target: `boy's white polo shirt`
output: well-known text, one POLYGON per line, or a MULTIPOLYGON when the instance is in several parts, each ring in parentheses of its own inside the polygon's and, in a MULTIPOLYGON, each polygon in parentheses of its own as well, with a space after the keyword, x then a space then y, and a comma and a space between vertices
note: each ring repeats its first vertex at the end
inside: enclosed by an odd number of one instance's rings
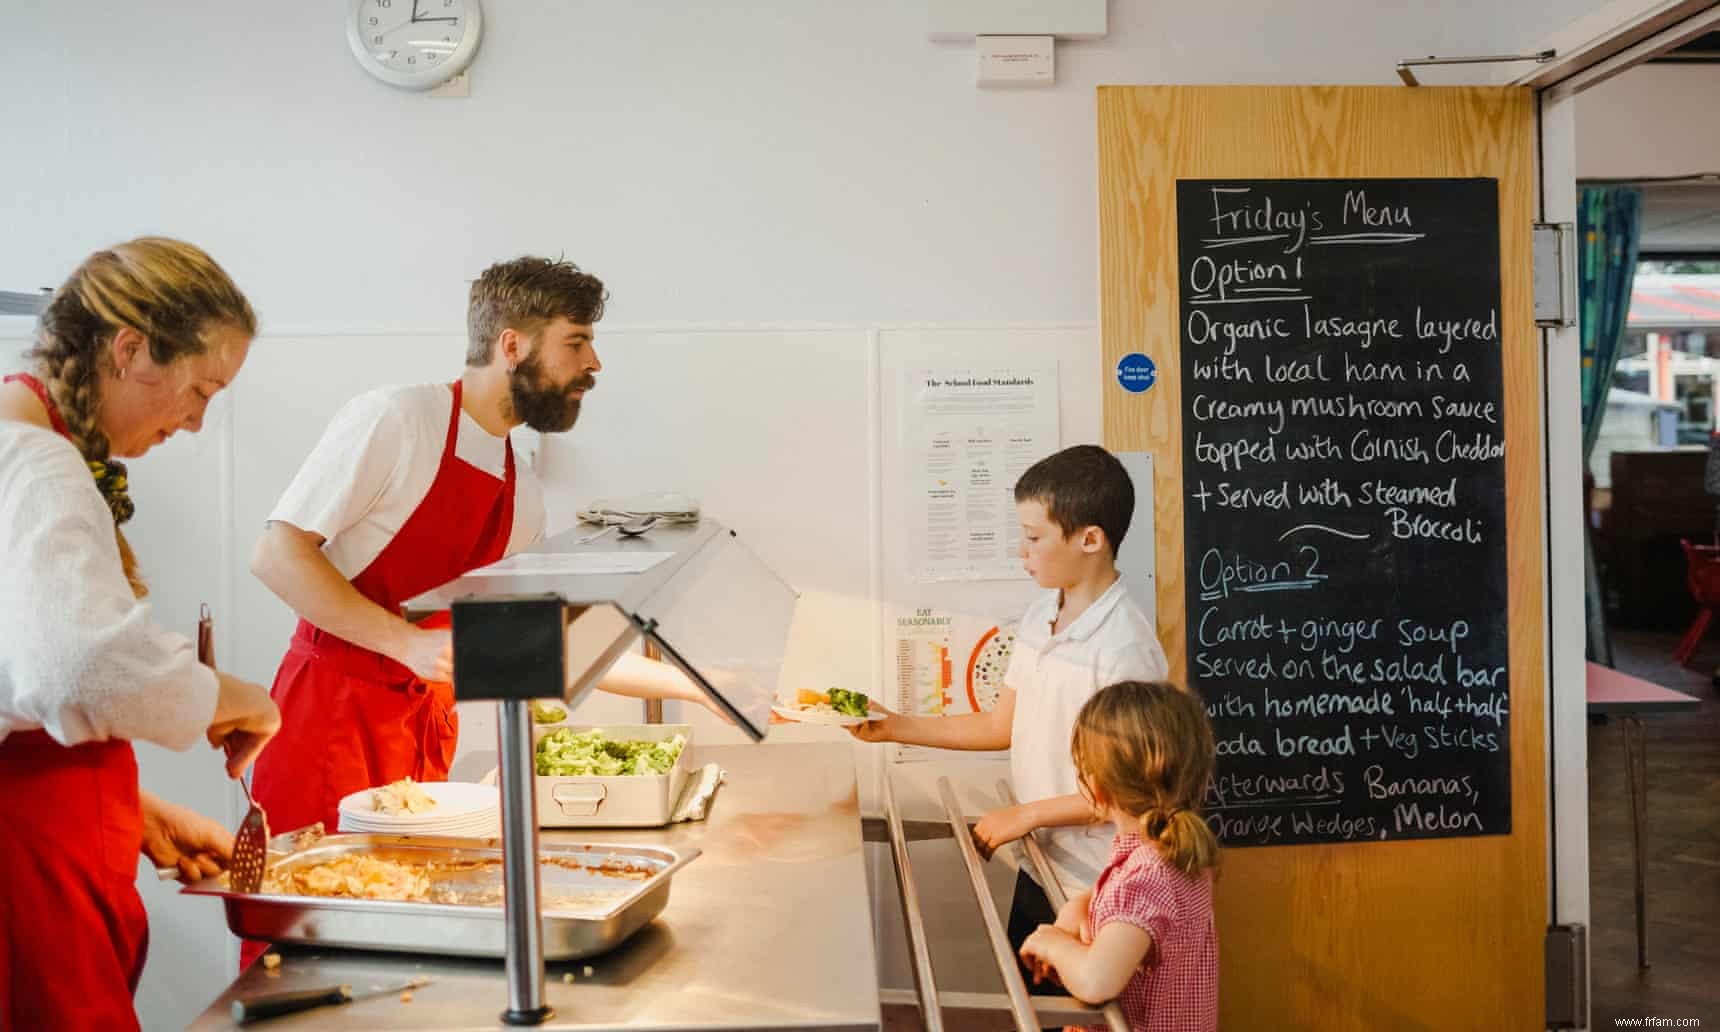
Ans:
MULTIPOLYGON (((1049 590, 1029 605, 1020 624, 1005 682, 1016 694, 1010 753, 1011 776, 1017 797, 1021 803, 1078 793, 1079 788, 1069 749, 1074 723, 1081 706, 1103 686, 1125 680, 1163 680, 1168 674, 1168 663, 1151 621, 1128 594, 1120 577, 1062 633, 1052 634, 1062 593, 1049 590)), ((1108 860, 1114 829, 1108 822, 1082 827, 1041 828, 1039 838, 1064 887, 1071 894, 1092 886, 1108 860)))

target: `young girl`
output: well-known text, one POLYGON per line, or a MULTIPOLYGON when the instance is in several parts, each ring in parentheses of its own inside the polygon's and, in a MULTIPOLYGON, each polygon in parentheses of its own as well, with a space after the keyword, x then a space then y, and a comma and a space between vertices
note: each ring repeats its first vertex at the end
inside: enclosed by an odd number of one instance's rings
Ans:
POLYGON ((1118 999, 1131 1029, 1137 1032, 1214 1032, 1217 1027, 1217 939, 1211 895, 1218 842, 1197 810, 1214 766, 1214 739, 1201 700, 1169 684, 1128 681, 1110 685, 1091 697, 1077 717, 1070 748, 1084 794, 1117 829, 1110 860, 1092 890, 1070 899, 1053 925, 1041 925, 1023 944, 1020 954, 1040 979, 1052 974, 1078 999, 1093 1003, 1118 999))

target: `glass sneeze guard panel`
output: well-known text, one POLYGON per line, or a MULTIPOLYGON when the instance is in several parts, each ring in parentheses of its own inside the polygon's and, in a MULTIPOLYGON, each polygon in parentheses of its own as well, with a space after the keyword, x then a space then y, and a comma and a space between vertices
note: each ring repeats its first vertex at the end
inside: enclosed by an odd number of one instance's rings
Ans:
POLYGON ((776 695, 797 594, 728 529, 708 517, 696 524, 660 525, 632 539, 612 532, 596 539, 590 527, 577 527, 410 600, 402 610, 413 621, 446 610, 455 602, 554 595, 564 605, 567 621, 565 702, 575 706, 641 634, 657 640, 665 660, 678 666, 756 739, 763 736, 776 695))

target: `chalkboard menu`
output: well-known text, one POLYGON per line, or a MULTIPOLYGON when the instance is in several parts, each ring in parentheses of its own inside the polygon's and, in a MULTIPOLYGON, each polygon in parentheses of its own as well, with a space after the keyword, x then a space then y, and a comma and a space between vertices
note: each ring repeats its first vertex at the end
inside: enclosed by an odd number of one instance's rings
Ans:
POLYGON ((1511 826, 1510 789, 1506 512, 1497 181, 1490 179, 1178 181, 1177 182, 1188 676, 1213 717, 1219 756, 1205 811, 1225 846, 1242 846, 1504 834, 1511 826))

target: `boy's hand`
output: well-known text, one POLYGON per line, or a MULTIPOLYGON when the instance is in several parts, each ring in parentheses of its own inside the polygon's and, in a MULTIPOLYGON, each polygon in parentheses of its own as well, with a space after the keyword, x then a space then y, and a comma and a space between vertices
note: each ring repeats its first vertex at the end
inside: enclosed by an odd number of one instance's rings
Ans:
POLYGON ((877 743, 896 741, 895 725, 900 715, 873 700, 868 700, 870 720, 847 727, 851 735, 860 741, 877 743))
POLYGON ((988 859, 999 847, 1021 838, 1036 828, 1027 805, 1018 805, 997 810, 984 816, 973 828, 973 838, 983 858, 988 859))

